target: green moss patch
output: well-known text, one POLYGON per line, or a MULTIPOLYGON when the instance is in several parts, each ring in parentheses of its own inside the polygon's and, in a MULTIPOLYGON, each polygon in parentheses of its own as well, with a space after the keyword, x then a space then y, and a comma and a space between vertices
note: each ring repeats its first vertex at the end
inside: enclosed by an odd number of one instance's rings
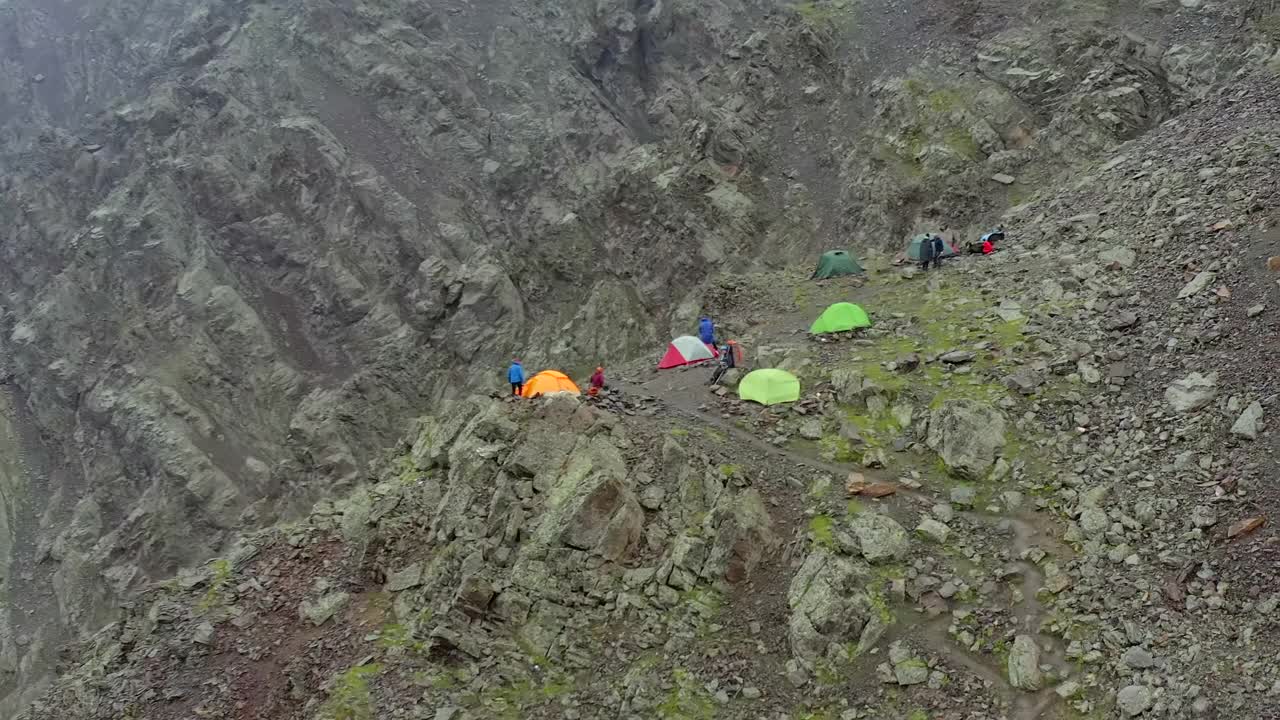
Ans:
POLYGON ((351 668, 336 678, 328 700, 320 711, 320 717, 324 720, 372 720, 375 716, 376 709, 369 683, 382 670, 379 664, 367 664, 351 668))
POLYGON ((817 515, 809 521, 809 534, 813 544, 817 547, 833 551, 838 548, 834 536, 834 521, 829 515, 817 515))

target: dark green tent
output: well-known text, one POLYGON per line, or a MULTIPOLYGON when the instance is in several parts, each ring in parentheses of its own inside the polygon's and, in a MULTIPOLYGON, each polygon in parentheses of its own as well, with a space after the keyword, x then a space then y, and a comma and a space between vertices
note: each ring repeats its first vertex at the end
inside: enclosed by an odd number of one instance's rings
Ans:
MULTIPOLYGON (((918 235, 911 240, 906 253, 908 259, 912 261, 920 261, 921 244, 932 237, 928 235, 918 235)), ((945 258, 953 257, 957 255, 955 248, 951 244, 944 241, 944 250, 941 257, 945 258)))
POLYGON ((823 254, 811 279, 825 279, 862 273, 864 270, 855 258, 846 251, 842 250, 834 250, 823 254))

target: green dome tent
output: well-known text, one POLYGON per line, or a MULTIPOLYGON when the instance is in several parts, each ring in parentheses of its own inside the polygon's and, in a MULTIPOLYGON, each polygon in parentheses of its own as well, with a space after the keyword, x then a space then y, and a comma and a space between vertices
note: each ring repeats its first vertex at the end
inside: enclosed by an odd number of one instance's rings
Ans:
POLYGON ((864 272, 857 260, 845 250, 835 250, 826 252, 822 255, 811 279, 825 279, 857 274, 864 272))
POLYGON ((741 399, 755 402, 765 405, 771 405, 799 400, 800 393, 800 382, 795 376, 785 371, 776 369, 760 369, 752 372, 743 377, 738 386, 738 394, 741 399))
POLYGON ((809 330, 812 335, 846 331, 871 326, 871 322, 866 312, 858 305, 846 302, 842 302, 831 305, 816 319, 809 330))
MULTIPOLYGON (((920 261, 920 248, 922 243, 931 237, 928 235, 918 235, 911 240, 907 250, 907 258, 912 261, 920 261)), ((941 257, 945 258, 957 256, 957 252, 952 245, 944 240, 944 249, 941 257)))

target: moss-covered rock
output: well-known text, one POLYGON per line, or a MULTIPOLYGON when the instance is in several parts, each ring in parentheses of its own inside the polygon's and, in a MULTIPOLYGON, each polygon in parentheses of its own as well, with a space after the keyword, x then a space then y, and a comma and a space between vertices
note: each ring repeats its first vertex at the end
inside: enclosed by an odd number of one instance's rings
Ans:
POLYGON ((845 645, 858 640, 873 610, 873 605, 865 590, 872 573, 865 564, 820 547, 813 550, 793 579, 788 591, 788 600, 791 610, 789 625, 789 640, 794 656, 810 670, 819 659, 837 655, 845 645))
POLYGON ((1006 444, 1006 427, 1003 415, 993 407, 974 400, 961 399, 944 401, 930 416, 927 439, 928 446, 937 452, 950 472, 967 479, 983 479, 995 463, 997 452, 1006 444))

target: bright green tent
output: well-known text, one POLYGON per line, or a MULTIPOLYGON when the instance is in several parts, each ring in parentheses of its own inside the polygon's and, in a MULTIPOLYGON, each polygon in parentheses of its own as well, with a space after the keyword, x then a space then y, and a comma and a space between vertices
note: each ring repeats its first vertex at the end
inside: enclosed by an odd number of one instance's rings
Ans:
POLYGON ((771 405, 799 400, 800 393, 800 382, 794 375, 780 369, 761 369, 753 371, 742 378, 738 386, 739 397, 744 400, 754 401, 764 405, 771 405))
POLYGON ((846 331, 871 326, 871 322, 866 312, 858 305, 846 302, 842 302, 831 305, 815 320, 810 329, 811 334, 821 334, 846 331))
POLYGON ((857 260, 845 250, 835 250, 824 253, 821 257, 818 265, 811 279, 825 279, 857 274, 864 272, 857 260))
MULTIPOLYGON (((907 250, 907 256, 909 260, 920 262, 921 257, 920 255, 921 245, 924 241, 930 239, 930 235, 918 235, 912 239, 907 250)), ((941 257, 945 258, 957 256, 957 253, 950 243, 944 242, 944 249, 941 257)))

